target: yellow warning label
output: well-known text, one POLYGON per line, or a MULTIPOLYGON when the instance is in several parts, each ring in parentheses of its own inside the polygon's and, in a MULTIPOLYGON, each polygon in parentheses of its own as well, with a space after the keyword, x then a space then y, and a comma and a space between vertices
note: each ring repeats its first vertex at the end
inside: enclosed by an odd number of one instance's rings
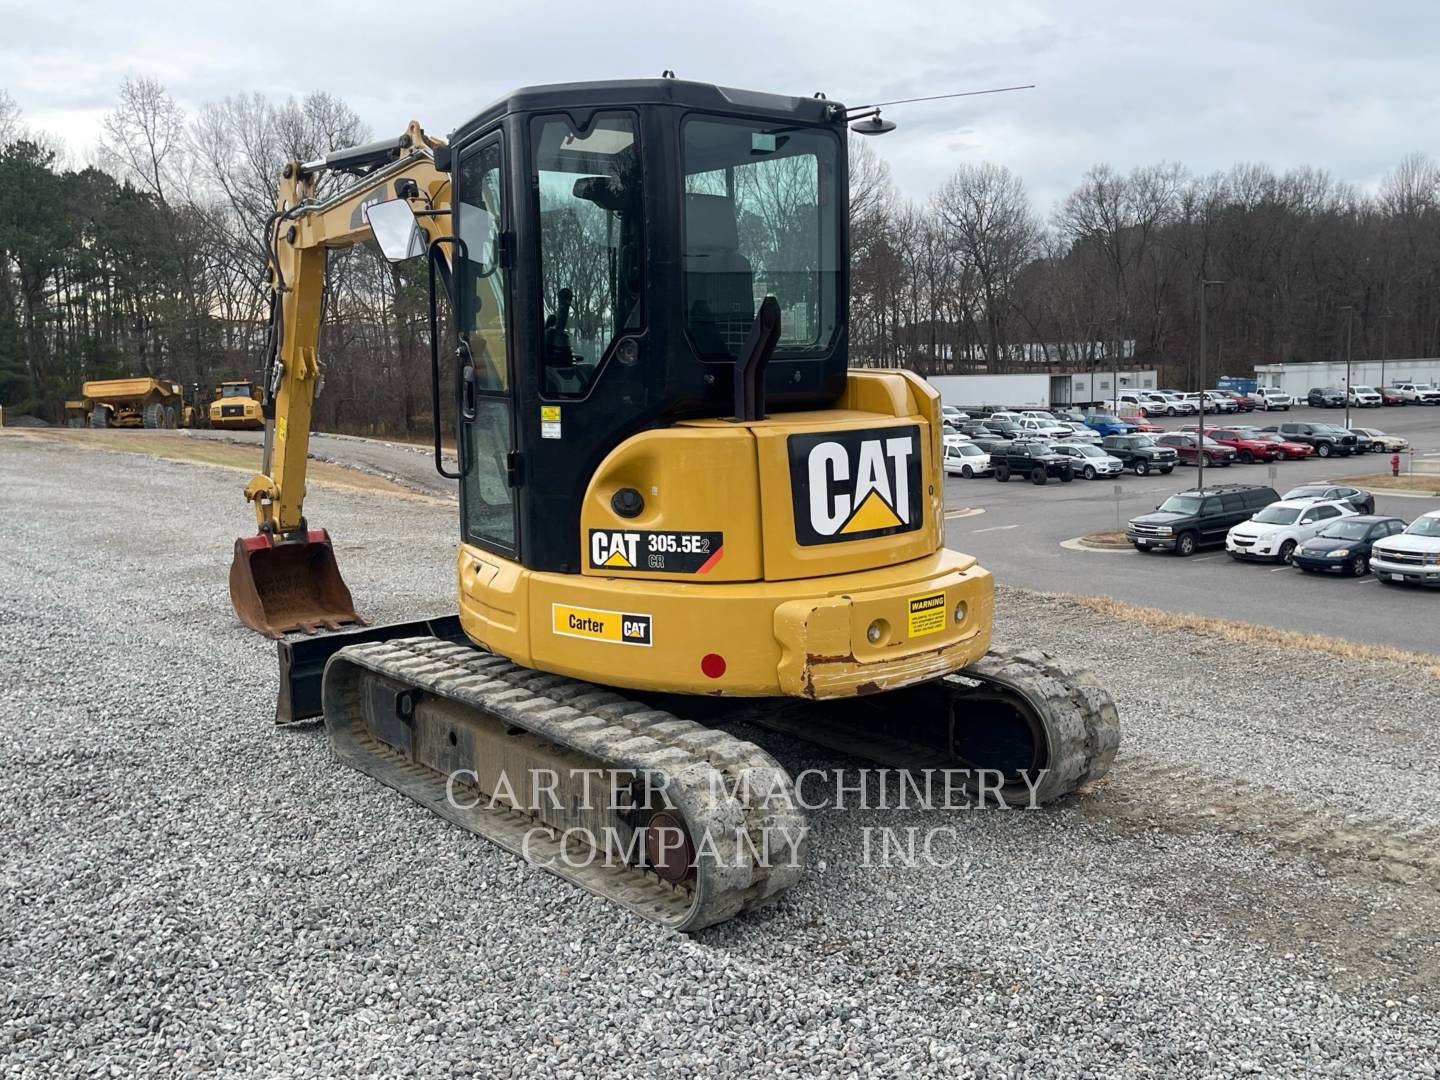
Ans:
POLYGON ((600 565, 604 567, 609 567, 634 568, 633 565, 620 550, 615 550, 610 556, 603 561, 600 565))
POLYGON ((840 531, 844 534, 864 532, 901 526, 903 523, 891 508, 875 491, 871 491, 840 531))
POLYGON ((557 405, 540 405, 540 417, 543 422, 559 422, 561 419, 561 406, 557 405))
POLYGON ((908 599, 908 633, 911 638, 937 632, 943 629, 946 624, 947 608, 945 594, 942 592, 908 599))
POLYGON ((651 616, 647 614, 626 613, 556 604, 552 604, 552 631, 558 635, 576 637, 588 640, 647 646, 651 646, 651 616))

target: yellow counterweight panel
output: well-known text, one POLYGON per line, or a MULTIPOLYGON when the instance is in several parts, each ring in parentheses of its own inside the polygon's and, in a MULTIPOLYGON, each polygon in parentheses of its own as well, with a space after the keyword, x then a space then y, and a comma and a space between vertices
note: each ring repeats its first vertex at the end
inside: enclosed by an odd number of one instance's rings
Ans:
POLYGON ((726 424, 702 428, 681 426, 644 432, 627 440, 604 460, 591 481, 581 514, 583 574, 595 576, 621 576, 649 579, 695 580, 710 584, 728 581, 748 581, 762 578, 761 507, 756 481, 755 440, 746 425, 726 424), (650 568, 645 542, 658 533, 723 534, 723 550, 710 553, 703 573, 670 573, 650 568), (621 517, 612 506, 612 497, 625 486, 641 492, 646 508, 635 518, 621 517), (639 543, 623 544, 638 532, 639 543))
POLYGON ((614 686, 653 691, 749 696, 846 697, 901 687, 954 671, 975 661, 989 649, 993 594, 993 579, 971 556, 943 549, 906 564, 795 581, 702 584, 680 581, 648 581, 640 588, 630 579, 533 572, 466 544, 458 555, 461 621, 471 639, 523 665, 614 686))

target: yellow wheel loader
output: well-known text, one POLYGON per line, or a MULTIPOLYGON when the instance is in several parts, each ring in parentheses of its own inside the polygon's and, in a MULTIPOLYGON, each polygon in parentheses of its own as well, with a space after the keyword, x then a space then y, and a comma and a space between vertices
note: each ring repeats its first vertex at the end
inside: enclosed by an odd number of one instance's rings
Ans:
POLYGON ((494 103, 442 142, 412 123, 404 136, 285 167, 278 206, 268 224, 273 293, 270 349, 260 403, 267 422, 262 471, 246 487, 260 531, 236 542, 230 593, 243 622, 280 640, 280 722, 322 715, 336 755, 456 823, 650 920, 691 931, 769 902, 801 877, 806 824, 787 774, 764 750, 715 727, 741 718, 897 767, 932 770, 1027 801, 1060 798, 1106 774, 1120 741, 1116 707, 1094 678, 1038 651, 992 652, 993 579, 973 557, 945 548, 940 400, 908 372, 848 370, 847 110, 839 104, 665 79, 529 87, 494 103), (458 616, 283 641, 284 634, 361 624, 324 531, 308 525, 301 511, 326 251, 374 238, 387 258, 429 261, 436 468, 459 485, 458 616), (453 311, 455 384, 441 388, 440 303, 453 311), (457 417, 458 469, 448 472, 440 456, 440 414, 452 407, 457 417), (354 177, 338 194, 315 197, 325 171, 354 177))
POLYGON ((265 425, 261 407, 261 392, 258 386, 247 380, 223 381, 215 390, 214 399, 208 404, 208 423, 211 428, 226 430, 261 430, 265 425))

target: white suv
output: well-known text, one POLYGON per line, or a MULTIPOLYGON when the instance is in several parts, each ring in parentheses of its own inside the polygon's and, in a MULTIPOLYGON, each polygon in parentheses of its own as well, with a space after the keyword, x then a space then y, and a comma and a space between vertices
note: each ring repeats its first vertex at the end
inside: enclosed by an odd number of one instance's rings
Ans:
POLYGON ((1123 472, 1124 466, 1121 460, 1108 454, 1102 449, 1093 445, 1068 442, 1062 442, 1052 445, 1051 450, 1072 459, 1072 469, 1089 480, 1097 479, 1102 476, 1117 476, 1123 472))
POLYGON ((1340 501, 1316 502, 1305 500, 1284 500, 1270 504, 1258 512, 1249 520, 1233 526, 1227 534, 1226 549, 1233 558, 1290 563, 1295 547, 1314 536, 1335 518, 1355 515, 1355 510, 1348 504, 1340 501))
POLYGON ((1362 385, 1352 385, 1347 392, 1349 404, 1358 407, 1380 407, 1384 404, 1382 397, 1373 387, 1362 385))
POLYGON ((1247 395, 1253 400, 1259 408, 1265 411, 1278 410, 1288 411, 1293 403, 1292 397, 1277 388, 1269 387, 1261 387, 1247 395))
POLYGON ((1440 587, 1440 509, 1417 517, 1402 533, 1392 535, 1372 544, 1370 559, 1371 571, 1382 583, 1406 582, 1440 587))

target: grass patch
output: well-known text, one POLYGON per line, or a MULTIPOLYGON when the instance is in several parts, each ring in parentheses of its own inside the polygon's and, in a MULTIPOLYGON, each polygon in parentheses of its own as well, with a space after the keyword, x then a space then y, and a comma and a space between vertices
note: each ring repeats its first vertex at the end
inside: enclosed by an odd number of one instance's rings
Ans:
POLYGON ((1394 663, 1419 670, 1440 679, 1440 658, 1432 654, 1387 646, 1359 643, 1322 635, 1280 629, 1242 622, 1166 611, 1107 598, 1063 593, 1046 594, 1070 602, 1105 616, 1143 625, 1158 630, 1201 634, 1218 640, 1327 655, 1342 659, 1394 663))
POLYGON ((1434 474, 1419 473, 1413 474, 1403 474, 1397 478, 1389 474, 1382 474, 1370 476, 1346 477, 1345 482, 1359 486, 1383 490, 1392 490, 1413 492, 1440 496, 1440 473, 1434 474))
MULTIPOLYGON (((65 443, 106 452, 144 454, 177 462, 229 469, 250 474, 259 471, 262 454, 261 447, 217 440, 193 438, 183 431, 167 432, 139 429, 111 429, 27 428, 23 429, 2 429, 5 437, 17 437, 65 443)), ((443 501, 416 492, 385 478, 311 458, 308 463, 306 482, 339 489, 356 490, 435 502, 443 501)))
POLYGON ((1126 532, 1112 530, 1087 534, 1081 538, 1084 542, 1109 546, 1128 546, 1129 542, 1126 532))

